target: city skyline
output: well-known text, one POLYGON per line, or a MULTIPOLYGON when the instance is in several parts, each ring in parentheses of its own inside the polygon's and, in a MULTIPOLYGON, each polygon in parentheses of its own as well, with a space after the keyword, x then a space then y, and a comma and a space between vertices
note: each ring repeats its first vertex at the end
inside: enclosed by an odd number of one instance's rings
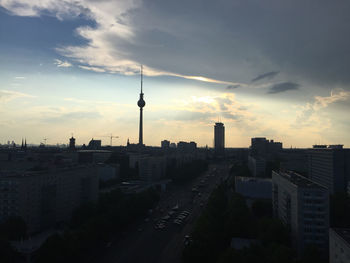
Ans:
POLYGON ((157 146, 165 139, 175 142, 182 141, 195 141, 200 146, 213 146, 213 125, 219 118, 225 125, 225 147, 249 147, 251 137, 266 137, 283 142, 284 148, 295 147, 309 148, 314 144, 342 144, 350 148, 350 124, 346 113, 350 111, 349 60, 349 3, 335 4, 312 1, 306 7, 289 0, 287 9, 276 1, 260 3, 223 1, 220 6, 204 1, 200 7, 192 3, 175 5, 168 1, 156 4, 142 1, 104 1, 100 3, 93 1, 0 1, 0 110, 1 144, 14 140, 19 144, 22 138, 26 138, 28 144, 40 144, 47 137, 47 144, 67 143, 72 132, 78 145, 87 144, 91 138, 101 139, 103 144, 108 145, 110 139, 100 137, 112 134, 119 136, 112 145, 126 145, 127 139, 136 144, 139 138, 139 109, 136 104, 139 91, 139 65, 144 64, 143 73, 147 88, 147 108, 143 117, 143 141, 145 145, 157 146), (283 28, 290 33, 287 42, 283 28), (265 13, 258 12, 262 7, 265 13))

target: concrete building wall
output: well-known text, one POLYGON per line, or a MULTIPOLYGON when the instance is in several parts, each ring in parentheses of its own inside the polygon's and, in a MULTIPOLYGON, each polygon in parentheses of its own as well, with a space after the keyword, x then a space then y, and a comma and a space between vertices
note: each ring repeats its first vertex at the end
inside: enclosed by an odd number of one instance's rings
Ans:
POLYGON ((350 149, 343 149, 321 148, 316 148, 314 149, 310 149, 308 153, 309 158, 308 159, 309 175, 310 179, 328 188, 331 194, 338 192, 346 192, 347 184, 349 180, 350 174, 350 149))
POLYGON ((297 248, 298 254, 309 244, 313 244, 323 248, 327 248, 328 244, 329 212, 329 203, 328 190, 325 188, 297 174, 288 172, 278 172, 273 171, 272 176, 272 199, 274 216, 279 218, 286 226, 290 228, 292 241, 293 245, 297 248))
POLYGON ((81 204, 85 202, 98 200, 98 175, 95 166, 80 167, 31 173, 18 174, 10 176, 0 176, 0 221, 5 219, 10 216, 21 216, 27 224, 29 233, 37 232, 52 227, 58 222, 69 220, 73 210, 81 204))
POLYGON ((260 158, 251 156, 248 156, 248 167, 250 171, 254 177, 263 176, 265 175, 266 163, 265 159, 260 158))

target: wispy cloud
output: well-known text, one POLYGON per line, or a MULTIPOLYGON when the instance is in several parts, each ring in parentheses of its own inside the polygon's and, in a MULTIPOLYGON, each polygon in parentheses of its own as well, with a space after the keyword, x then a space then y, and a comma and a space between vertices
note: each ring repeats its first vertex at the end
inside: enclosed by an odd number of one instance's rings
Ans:
POLYGON ((242 86, 238 84, 236 85, 229 85, 225 88, 228 89, 236 89, 242 86))
POLYGON ((104 72, 106 72, 106 70, 102 68, 98 67, 88 66, 79 65, 78 67, 85 70, 88 70, 101 73, 104 72))
POLYGON ((36 97, 28 94, 27 94, 15 91, 4 90, 0 90, 0 102, 7 102, 12 100, 15 99, 23 97, 33 98, 36 97))
POLYGON ((54 62, 55 65, 57 65, 57 67, 70 67, 73 65, 67 61, 63 61, 58 59, 55 59, 54 62))
POLYGON ((269 80, 275 77, 279 72, 280 71, 271 71, 273 72, 268 72, 260 75, 256 77, 251 80, 253 82, 258 81, 264 79, 269 79, 269 80))
POLYGON ((350 92, 349 91, 345 91, 341 89, 336 89, 331 91, 330 96, 326 96, 324 97, 320 96, 316 96, 314 97, 314 101, 312 102, 307 103, 306 105, 301 107, 301 109, 298 113, 296 120, 296 124, 297 126, 304 125, 311 126, 313 123, 310 121, 315 113, 327 107, 331 104, 335 103, 338 101, 345 101, 349 100, 350 96, 350 92))
POLYGON ((22 76, 17 76, 13 79, 20 80, 26 79, 26 77, 22 76))
POLYGON ((274 85, 270 87, 269 91, 266 93, 273 94, 284 92, 290 90, 298 90, 300 86, 299 84, 292 82, 281 82, 283 83, 274 84, 274 85))

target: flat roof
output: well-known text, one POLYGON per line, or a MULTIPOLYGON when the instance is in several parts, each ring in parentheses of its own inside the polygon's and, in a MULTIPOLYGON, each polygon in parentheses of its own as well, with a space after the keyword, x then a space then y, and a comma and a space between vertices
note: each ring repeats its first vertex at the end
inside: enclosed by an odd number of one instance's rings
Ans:
POLYGON ((281 171, 279 172, 273 171, 289 181, 293 184, 300 187, 311 188, 318 188, 327 189, 317 183, 312 181, 307 178, 292 171, 281 171))

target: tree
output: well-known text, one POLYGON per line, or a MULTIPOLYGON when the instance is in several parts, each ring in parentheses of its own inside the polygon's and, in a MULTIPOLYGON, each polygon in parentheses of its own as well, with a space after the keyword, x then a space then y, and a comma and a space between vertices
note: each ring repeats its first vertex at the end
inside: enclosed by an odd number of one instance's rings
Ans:
POLYGON ((332 195, 331 194, 330 203, 330 223, 331 227, 348 228, 350 227, 350 197, 345 193, 340 192, 332 195))
POLYGON ((27 234, 27 228, 26 224, 22 218, 20 217, 14 216, 16 217, 11 217, 1 224, 0 225, 0 232, 2 236, 9 240, 18 240, 22 238, 25 238, 27 234))

